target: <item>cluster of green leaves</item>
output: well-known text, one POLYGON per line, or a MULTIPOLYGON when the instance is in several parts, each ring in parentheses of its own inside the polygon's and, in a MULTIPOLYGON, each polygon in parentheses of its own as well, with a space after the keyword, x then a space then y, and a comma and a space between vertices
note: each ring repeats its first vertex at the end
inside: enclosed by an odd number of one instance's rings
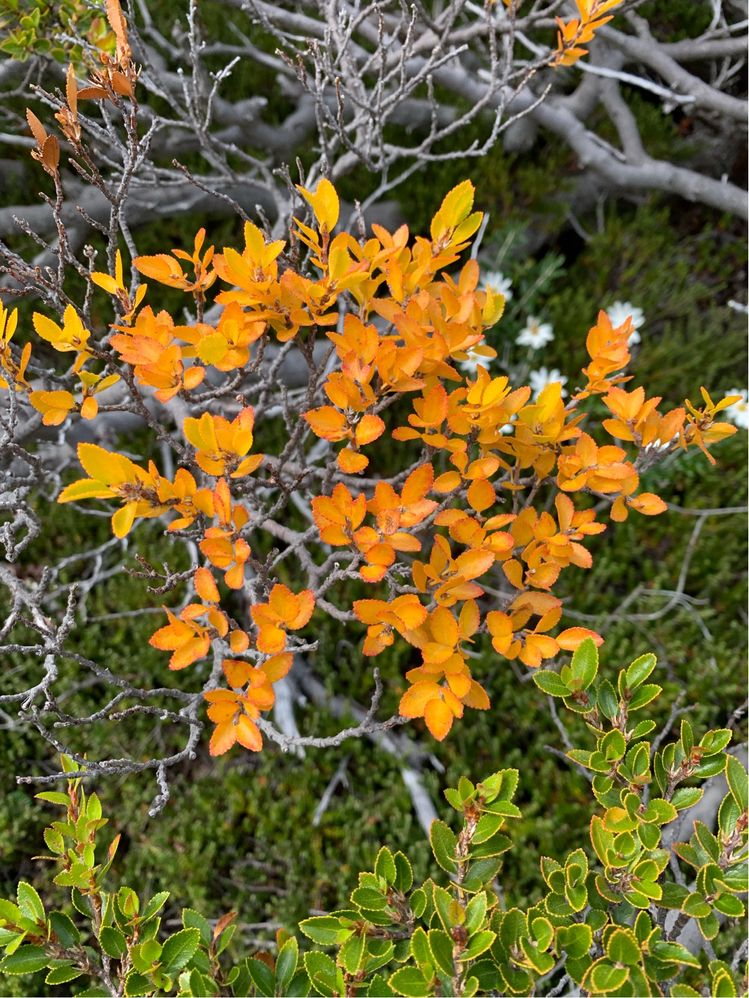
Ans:
POLYGON ((79 0, 4 0, 0 14, 0 52, 16 60, 25 61, 34 56, 43 55, 61 62, 79 64, 84 54, 81 46, 62 42, 61 38, 66 35, 70 37, 76 31, 95 47, 108 49, 113 47, 113 37, 102 13, 93 4, 79 0))
POLYGON ((212 923, 191 908, 183 909, 181 930, 164 935, 161 914, 170 894, 166 890, 144 899, 128 886, 108 886, 118 838, 98 858, 96 834, 106 823, 97 794, 86 795, 73 762, 64 760, 70 775, 67 792, 43 792, 39 798, 65 808, 65 816, 45 830, 45 842, 59 870, 52 881, 70 892, 70 908, 48 911, 32 884, 19 882, 16 901, 0 900, 0 944, 5 948, 0 973, 19 976, 47 970, 45 984, 59 985, 83 978, 81 995, 342 995, 542 994, 566 977, 590 995, 658 995, 665 980, 671 996, 738 994, 743 986, 727 963, 698 956, 678 941, 681 929, 694 918, 706 940, 715 938, 723 921, 741 919, 745 915, 748 776, 740 762, 725 751, 732 735, 725 729, 708 730, 698 742, 685 720, 677 738, 665 745, 667 730, 649 743, 655 722, 630 718, 660 694, 660 687, 648 682, 656 663, 653 655, 642 655, 619 673, 616 684, 598 678, 598 656, 593 641, 585 641, 558 674, 547 669, 536 674, 537 685, 584 719, 595 740, 594 750, 570 749, 570 759, 593 773, 591 789, 602 810, 590 820, 593 857, 581 845, 560 861, 544 855, 540 865, 547 892, 534 904, 508 908, 496 888, 505 852, 513 846, 506 824, 522 816, 513 800, 521 777, 517 769, 502 769, 476 784, 463 777, 444 796, 461 821, 457 830, 439 819, 432 824, 430 842, 440 873, 419 883, 404 852, 381 848, 371 871, 360 873, 347 908, 303 920, 298 928, 317 948, 301 953, 297 937, 279 930, 276 953, 237 954, 235 911, 212 923), (699 782, 725 772, 729 790, 718 809, 716 832, 697 820, 691 840, 674 844, 674 854, 694 869, 694 885, 669 877, 669 852, 661 844, 663 829, 703 796, 699 782))

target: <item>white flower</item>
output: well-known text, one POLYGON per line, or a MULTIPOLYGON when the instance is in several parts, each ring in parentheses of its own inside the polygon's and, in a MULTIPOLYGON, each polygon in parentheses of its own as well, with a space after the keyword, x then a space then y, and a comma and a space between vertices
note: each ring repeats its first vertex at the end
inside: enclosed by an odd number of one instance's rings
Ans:
POLYGON ((468 376, 475 380, 479 366, 487 366, 490 362, 491 358, 486 357, 470 353, 466 359, 458 362, 460 369, 468 376))
POLYGON ((627 317, 631 317, 633 329, 628 341, 629 345, 635 345, 640 343, 641 339, 640 335, 638 331, 645 322, 645 317, 642 309, 627 302, 616 301, 610 306, 606 308, 609 319, 613 327, 616 328, 626 321, 627 317))
MULTIPOLYGON (((536 371, 531 371, 529 375, 529 383, 534 393, 534 397, 538 397, 541 391, 553 382, 559 382, 563 385, 567 384, 568 378, 562 375, 558 369, 552 369, 550 370, 545 367, 541 367, 536 371)), ((564 398, 567 394, 563 387, 561 394, 564 398)))
POLYGON ((744 429, 749 429, 749 392, 745 389, 736 388, 725 392, 725 397, 730 396, 737 395, 741 396, 741 400, 736 402, 725 410, 726 416, 737 426, 744 429))
POLYGON ((519 346, 526 346, 534 350, 544 346, 555 338, 552 325, 548 323, 542 323, 541 320, 535 317, 529 316, 525 327, 519 335, 516 341, 519 346))
POLYGON ((480 286, 484 289, 491 287, 493 291, 500 294, 508 301, 512 299, 513 295, 511 288, 512 284, 511 280, 499 271, 486 271, 482 277, 480 286))

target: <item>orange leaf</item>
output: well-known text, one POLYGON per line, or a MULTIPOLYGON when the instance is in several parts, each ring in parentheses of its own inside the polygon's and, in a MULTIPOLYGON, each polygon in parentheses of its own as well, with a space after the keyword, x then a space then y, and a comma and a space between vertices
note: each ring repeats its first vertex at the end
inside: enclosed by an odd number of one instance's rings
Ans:
POLYGON ((661 514, 667 510, 667 504, 658 496, 652 493, 643 493, 630 499, 628 504, 635 510, 644 515, 652 516, 661 514))
POLYGON ((569 651, 574 651, 586 638, 591 638, 598 647, 602 645, 604 640, 598 633, 586 628, 577 626, 566 629, 557 636, 556 641, 562 649, 569 651))
POLYGON ((360 446, 362 446, 372 442, 380 437, 385 429, 384 421, 377 415, 368 414, 363 417, 356 427, 355 434, 356 443, 360 446))
POLYGON ((453 713, 445 702, 440 699, 434 699, 429 701, 426 705, 424 713, 424 719, 430 732, 436 740, 441 741, 445 738, 452 726, 454 718, 453 713))
POLYGON ((338 465, 343 472, 347 474, 356 474, 364 470, 369 465, 369 459, 364 455, 350 448, 344 448, 338 455, 337 461, 338 465))
POLYGON ((313 432, 319 437, 333 441, 338 441, 348 437, 350 433, 345 415, 331 406, 325 406, 305 412, 304 418, 310 426, 313 432))
POLYGON ((219 591, 213 576, 209 569, 205 567, 200 567, 195 571, 194 578, 194 582, 195 590, 202 600, 208 603, 218 603, 220 599, 219 591))
POLYGON ((235 743, 237 739, 237 729, 232 720, 228 720, 217 725, 210 739, 209 748, 210 755, 215 757, 226 753, 235 743))
POLYGON ((238 719, 236 726, 236 740, 247 749, 258 752, 262 749, 262 736, 256 724, 246 715, 243 714, 238 719))

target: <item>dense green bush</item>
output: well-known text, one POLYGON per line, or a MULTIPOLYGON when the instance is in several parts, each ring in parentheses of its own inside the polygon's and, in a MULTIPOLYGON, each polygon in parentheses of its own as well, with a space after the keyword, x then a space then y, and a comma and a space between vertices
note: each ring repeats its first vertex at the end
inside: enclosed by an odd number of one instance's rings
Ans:
POLYGON ((656 667, 655 655, 643 654, 619 672, 616 684, 598 676, 598 652, 588 639, 559 673, 544 669, 534 674, 535 686, 587 721, 591 748, 572 748, 567 756, 592 779, 592 790, 601 811, 590 821, 591 858, 586 840, 566 856, 542 855, 540 863, 545 893, 535 904, 514 907, 502 857, 513 847, 512 826, 523 814, 513 800, 527 767, 501 769, 476 784, 463 777, 444 796, 461 821, 455 830, 439 819, 431 823, 429 844, 441 873, 415 886, 413 866, 403 852, 381 847, 371 872, 360 873, 346 909, 304 919, 298 928, 319 948, 300 953, 298 939, 279 928, 275 954, 262 950, 246 957, 236 910, 210 922, 191 907, 181 910, 181 929, 170 933, 163 915, 171 894, 111 883, 119 836, 97 854, 97 833, 107 823, 97 794, 86 795, 72 760, 62 759, 71 776, 67 793, 46 790, 37 796, 66 811, 43 832, 55 869, 54 884, 69 891, 71 903, 51 912, 31 883, 19 882, 15 901, 0 899, 1 974, 19 978, 45 971, 46 986, 83 981, 82 995, 146 994, 325 995, 542 994, 577 985, 589 994, 645 995, 658 993, 663 981, 673 996, 738 993, 737 963, 717 938, 721 920, 740 920, 745 914, 748 777, 740 761, 724 752, 731 739, 730 729, 709 730, 697 741, 690 722, 681 720, 679 738, 668 742, 673 716, 662 730, 639 713, 659 696, 662 687, 649 682, 656 667), (726 774, 728 793, 702 817, 718 819, 715 835, 699 820, 689 841, 666 842, 678 858, 672 877, 663 832, 704 796, 693 783, 726 774), (709 960, 681 943, 681 933, 691 921, 718 950, 709 960), (694 885, 687 882, 678 860, 697 871, 694 885), (335 960, 323 950, 335 947, 335 960))

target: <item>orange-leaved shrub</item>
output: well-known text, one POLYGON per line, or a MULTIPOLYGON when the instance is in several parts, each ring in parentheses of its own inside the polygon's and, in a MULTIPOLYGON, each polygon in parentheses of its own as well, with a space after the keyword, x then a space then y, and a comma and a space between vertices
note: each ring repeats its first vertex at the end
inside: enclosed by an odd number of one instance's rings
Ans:
POLYGON ((481 282, 477 260, 461 261, 483 217, 473 210, 473 186, 466 180, 448 193, 432 221, 429 238, 375 226, 367 239, 338 231, 340 203, 333 185, 323 178, 314 191, 300 188, 314 219, 294 222, 289 241, 269 239, 252 221, 244 225, 244 245, 215 251, 199 230, 192 251, 136 257, 132 266, 154 283, 180 289, 198 305, 195 322, 183 323, 147 303, 154 292, 144 284, 128 292, 119 255, 114 275, 94 272, 91 280, 110 295, 119 314, 109 333, 87 329, 72 304, 58 322, 38 311, 33 328, 56 352, 72 354, 80 391, 36 392, 25 377, 32 345, 17 358, 9 348, 17 314, 2 313, 4 380, 52 425, 74 414, 95 420, 99 396, 122 378, 130 392, 151 395, 166 408, 178 401, 197 414, 182 419, 182 466, 169 478, 151 460, 146 467, 93 443, 79 443, 78 456, 86 476, 65 487, 57 501, 112 500, 112 532, 123 538, 141 518, 164 517, 170 534, 196 539, 204 562, 191 574, 195 597, 152 635, 151 645, 170 652, 169 668, 184 669, 221 647, 226 685, 206 692, 215 755, 236 743, 257 751, 263 740, 255 720, 274 703, 273 685, 292 668, 294 646, 289 637, 318 613, 332 612, 366 627, 363 655, 376 656, 398 638, 413 646, 421 660, 407 674, 400 714, 424 719, 434 738, 443 739, 466 708, 487 710, 490 699, 470 666, 470 649, 486 631, 499 655, 533 668, 593 634, 583 627, 559 628, 563 606, 552 590, 563 570, 588 570, 593 562, 585 540, 606 530, 601 506, 613 521, 665 511, 663 499, 640 488, 640 471, 656 459, 681 448, 707 446, 735 431, 715 418, 731 399, 714 403, 704 388, 702 405, 661 410, 661 399, 628 385, 630 320, 615 329, 603 310, 586 338, 588 361, 568 401, 559 382, 547 385, 538 395, 479 364, 473 377, 456 366, 472 355, 487 360, 496 355, 484 336, 502 318, 503 296, 481 282), (309 383, 283 408, 283 386, 267 386, 284 419, 289 441, 277 457, 254 452, 254 412, 242 399, 241 381, 273 343, 296 348, 308 364, 309 383), (253 540, 273 519, 257 498, 268 491, 309 501, 310 527, 289 535, 287 554, 299 562, 300 585, 291 589, 253 554, 253 540), (329 591, 351 577, 371 586, 372 594, 344 608, 331 605, 329 591), (248 572, 259 577, 263 598, 254 600, 244 620, 230 610, 232 592, 244 588, 248 572), (221 384, 234 386, 234 418, 222 414, 221 384), (206 293, 214 288, 218 311, 212 323, 205 318, 206 293), (377 471, 383 456, 400 467, 390 478, 377 471))

